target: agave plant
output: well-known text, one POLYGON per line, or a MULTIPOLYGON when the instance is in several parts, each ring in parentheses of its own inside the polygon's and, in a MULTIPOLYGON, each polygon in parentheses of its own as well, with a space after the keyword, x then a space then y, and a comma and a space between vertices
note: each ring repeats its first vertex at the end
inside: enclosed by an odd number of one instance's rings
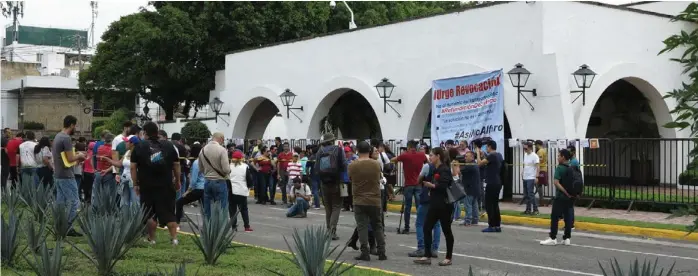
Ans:
POLYGON ((56 246, 51 250, 48 248, 45 241, 40 244, 39 256, 32 254, 33 258, 29 259, 25 254, 24 258, 30 266, 33 272, 40 276, 57 276, 62 275, 62 270, 65 263, 63 255, 62 240, 56 240, 56 246))
POLYGON ((8 186, 3 189, 2 194, 2 203, 3 203, 8 207, 6 207, 8 211, 11 210, 17 210, 18 206, 22 202, 20 193, 15 189, 13 189, 9 186, 8 186))
MULTIPOLYGON (((472 266, 469 266, 468 275, 469 276, 475 276, 474 272, 473 274, 472 266)), ((506 276, 509 274, 507 273, 504 275, 506 276)), ((488 276, 490 275, 488 272, 488 276)))
MULTIPOLYGON (((146 272, 145 275, 152 276, 152 275, 163 276, 186 276, 186 262, 182 262, 181 264, 177 265, 176 264, 174 268, 171 272, 169 271, 165 271, 158 269, 157 273, 152 273, 146 272)), ((197 271, 194 275, 198 275, 198 270, 197 271)))
POLYGON ((615 257, 611 262, 611 265, 609 271, 612 273, 607 273, 600 261, 599 265, 604 276, 611 276, 609 275, 617 276, 671 276, 675 265, 675 262, 665 274, 664 268, 660 268, 658 271, 658 258, 653 262, 648 260, 644 260, 641 268, 639 262, 636 258, 634 262, 632 262, 627 271, 623 270, 615 257))
MULTIPOLYGON (((202 227, 199 227, 191 218, 187 216, 187 220, 194 232, 192 239, 203 254, 205 262, 210 265, 215 265, 219 257, 232 247, 232 240, 234 239, 235 233, 232 228, 232 220, 229 219, 227 210, 224 210, 218 202, 214 202, 211 207, 211 213, 209 217, 204 216, 202 227)), ((203 206, 200 213, 204 213, 203 206)))
POLYGON ((99 275, 112 275, 114 268, 117 263, 136 243, 144 230, 146 226, 143 222, 147 216, 144 210, 134 205, 126 205, 118 209, 118 213, 106 214, 102 213, 94 208, 88 210, 79 216, 79 223, 80 227, 85 234, 86 239, 92 253, 86 252, 73 244, 71 244, 74 248, 85 256, 96 266, 99 275))
POLYGON ((31 248, 33 252, 37 253, 40 249, 40 246, 46 241, 47 224, 46 220, 38 222, 39 226, 37 230, 33 221, 27 221, 25 224, 25 230, 27 235, 27 239, 29 248, 31 248))
POLYGON ((22 200, 28 207, 30 211, 33 215, 35 220, 40 222, 45 220, 46 213, 49 208, 49 204, 53 201, 55 193, 55 189, 51 186, 39 185, 35 187, 30 186, 21 188, 25 192, 22 192, 22 200))
MULTIPOLYGON (((357 264, 347 265, 343 262, 338 261, 346 249, 347 245, 339 252, 332 262, 327 270, 325 270, 326 260, 337 250, 339 246, 330 249, 331 243, 331 233, 323 227, 317 226, 312 226, 307 228, 301 233, 298 229, 294 229, 293 237, 295 248, 290 245, 285 236, 284 239, 292 255, 291 257, 283 256, 296 265, 304 276, 335 276, 345 274, 357 264)), ((277 275, 285 275, 275 271, 267 270, 277 275)))
POLYGON ((106 215, 113 215, 119 213, 121 210, 120 205, 120 194, 118 190, 118 185, 105 185, 98 182, 99 187, 95 187, 93 193, 94 197, 96 197, 92 201, 91 210, 97 214, 106 215))
POLYGON ((20 230, 20 222, 22 218, 22 214, 19 210, 13 209, 7 209, 7 215, 8 219, 6 221, 6 215, 2 213, 2 219, 0 233, 1 239, 0 250, 2 262, 6 264, 10 267, 14 265, 14 261, 19 249, 18 231, 20 230))
POLYGON ((67 204, 63 203, 55 202, 51 205, 52 229, 52 234, 56 240, 62 240, 65 238, 71 227, 70 221, 69 219, 70 209, 67 204))

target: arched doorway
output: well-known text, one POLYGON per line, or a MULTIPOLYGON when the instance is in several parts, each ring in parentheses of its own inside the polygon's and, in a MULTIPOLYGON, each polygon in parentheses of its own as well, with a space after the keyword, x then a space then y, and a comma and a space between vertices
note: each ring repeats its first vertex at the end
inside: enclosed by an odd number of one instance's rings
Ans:
POLYGON ((344 88, 335 90, 326 96, 319 104, 314 113, 310 124, 308 137, 318 137, 327 131, 332 131, 339 139, 382 139, 382 133, 381 128, 376 114, 373 108, 363 95, 356 91, 351 89, 344 88))
MULTIPOLYGON (((663 142, 656 138, 661 138, 661 130, 663 122, 658 122, 652 107, 652 103, 647 94, 653 91, 642 91, 643 83, 647 87, 652 87, 644 81, 636 78, 624 78, 614 82, 605 89, 594 106, 587 126, 586 137, 591 138, 599 138, 599 148, 583 148, 583 163, 591 165, 584 167, 585 182, 595 186, 607 187, 612 185, 616 188, 657 185, 660 181, 663 142)), ((609 194, 595 196, 611 196, 609 194)))
POLYGON ((233 138, 256 139, 262 139, 269 123, 279 112, 279 108, 270 100, 265 97, 255 97, 246 103, 241 110, 235 122, 232 136, 233 138))

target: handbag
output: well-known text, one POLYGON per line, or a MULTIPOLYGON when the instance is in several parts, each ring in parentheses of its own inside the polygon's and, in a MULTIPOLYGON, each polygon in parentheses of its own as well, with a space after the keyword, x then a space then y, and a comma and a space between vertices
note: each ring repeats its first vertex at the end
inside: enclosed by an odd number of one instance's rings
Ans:
POLYGON ((349 197, 348 190, 347 184, 343 183, 341 183, 340 186, 340 197, 349 197))
POLYGON ((452 181, 446 191, 447 191, 447 199, 449 204, 451 204, 459 201, 463 199, 466 195, 463 187, 453 181, 452 181))

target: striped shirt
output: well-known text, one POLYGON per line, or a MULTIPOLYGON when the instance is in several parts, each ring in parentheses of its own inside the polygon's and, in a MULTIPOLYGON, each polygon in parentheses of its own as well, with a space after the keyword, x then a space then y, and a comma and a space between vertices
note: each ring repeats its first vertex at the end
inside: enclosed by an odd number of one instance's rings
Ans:
POLYGON ((291 181, 295 178, 297 177, 301 178, 302 166, 300 162, 290 162, 288 165, 287 169, 289 177, 289 181, 291 181))

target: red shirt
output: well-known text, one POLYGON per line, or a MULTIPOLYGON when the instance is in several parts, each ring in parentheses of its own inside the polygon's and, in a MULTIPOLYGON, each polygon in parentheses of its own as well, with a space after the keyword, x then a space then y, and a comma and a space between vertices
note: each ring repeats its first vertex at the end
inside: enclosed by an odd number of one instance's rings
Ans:
POLYGON ((100 160, 101 157, 106 157, 111 158, 112 148, 111 144, 103 144, 98 147, 97 154, 97 167, 96 169, 101 172, 102 171, 108 169, 112 166, 110 162, 100 160))
POLYGON ((287 171, 287 169, 289 162, 291 162, 293 157, 293 153, 290 151, 286 152, 283 152, 278 154, 277 159, 278 157, 278 164, 279 170, 283 171, 287 171))
POLYGON ((16 156, 18 153, 20 144, 24 143, 23 142, 23 139, 19 137, 15 137, 15 138, 9 141, 6 147, 7 154, 9 158, 9 166, 14 167, 18 166, 17 165, 17 160, 16 156))
POLYGON ((260 167, 260 169, 259 171, 263 173, 270 173, 272 169, 272 165, 270 160, 266 159, 262 159, 264 160, 258 160, 257 163, 260 167))
POLYGON ((397 161, 404 163, 403 164, 403 170, 405 181, 404 186, 414 186, 418 185, 418 178, 422 168, 427 159, 425 154, 414 150, 412 150, 403 153, 397 157, 397 161))

